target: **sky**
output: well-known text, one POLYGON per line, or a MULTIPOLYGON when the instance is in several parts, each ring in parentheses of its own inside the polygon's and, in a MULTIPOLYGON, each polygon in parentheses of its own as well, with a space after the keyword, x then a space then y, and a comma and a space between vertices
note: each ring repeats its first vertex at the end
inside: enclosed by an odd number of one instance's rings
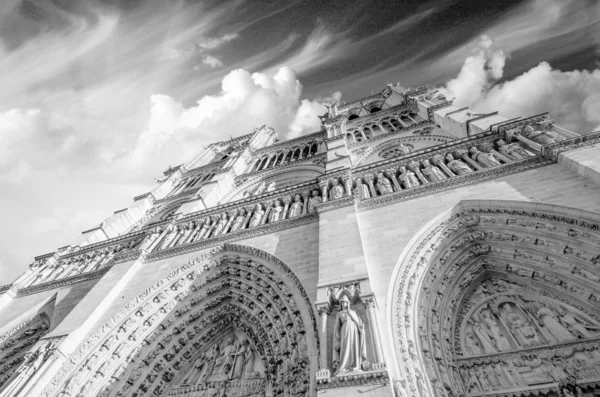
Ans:
POLYGON ((425 0, 232 1, 102 0, 4 0, 0 2, 0 256, 0 285, 13 281, 36 257, 76 241, 83 231, 95 227, 114 212, 130 205, 133 197, 148 191, 165 169, 188 160, 206 144, 251 132, 253 128, 266 124, 275 128, 283 140, 318 130, 324 102, 354 100, 383 89, 389 81, 407 86, 434 85, 459 106, 469 106, 477 111, 497 110, 506 117, 535 115, 548 110, 558 123, 572 130, 587 133, 600 129, 600 4, 595 0, 539 0, 535 1, 425 0))

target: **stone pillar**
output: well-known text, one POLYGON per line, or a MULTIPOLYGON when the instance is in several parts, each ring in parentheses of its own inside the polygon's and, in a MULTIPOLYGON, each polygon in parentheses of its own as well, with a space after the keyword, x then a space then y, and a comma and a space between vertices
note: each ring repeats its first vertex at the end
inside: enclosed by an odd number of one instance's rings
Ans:
POLYGON ((393 184, 397 192, 401 191, 403 189, 402 188, 396 176, 396 171, 395 169, 386 170, 386 171, 392 181, 393 184))
POLYGON ((461 151, 457 151, 457 153, 464 161, 472 166, 477 171, 485 169, 475 161, 469 157, 468 153, 466 151, 460 150, 461 151))
POLYGON ((529 139, 524 137, 520 134, 515 134, 514 137, 518 140, 524 143, 535 150, 539 152, 541 152, 542 147, 543 146, 529 139))
POLYGON ((436 165, 451 178, 456 176, 446 165, 444 161, 443 156, 438 154, 439 155, 435 155, 432 159, 432 162, 436 165))
POLYGON ((426 184, 429 182, 424 176, 421 172, 418 162, 413 160, 407 164, 408 168, 415 173, 422 184, 426 184))
POLYGON ((371 193, 371 197, 377 197, 378 195, 373 182, 374 178, 375 177, 371 174, 364 175, 364 180, 366 180, 368 186, 371 193))
POLYGON ((329 181, 327 180, 323 181, 321 181, 320 180, 319 185, 321 189, 321 194, 322 202, 324 202, 328 201, 328 187, 329 181))
POLYGON ((316 377, 318 379, 330 379, 330 371, 328 367, 328 361, 327 324, 328 317, 331 312, 331 309, 329 303, 316 304, 320 319, 319 337, 320 339, 320 346, 319 369, 317 372, 316 377))
POLYGON ((260 223, 262 225, 266 223, 268 219, 270 211, 271 211, 272 207, 269 203, 268 205, 265 205, 265 212, 262 219, 260 223))
POLYGON ((376 305, 375 300, 373 295, 368 297, 363 297, 362 300, 366 308, 370 331, 372 336, 374 349, 375 364, 384 364, 384 359, 380 336, 379 333, 379 324, 376 317, 376 305))
POLYGON ((227 224, 225 226, 221 232, 221 236, 222 235, 226 234, 229 230, 237 215, 237 211, 235 211, 231 214, 227 224))
POLYGON ((146 250, 149 253, 153 251, 157 246, 165 237, 169 232, 169 228, 165 228, 159 236, 146 250))
POLYGON ((490 152, 491 153, 496 157, 503 161, 504 163, 509 164, 513 162, 513 160, 500 153, 494 149, 491 149, 490 152))
POLYGON ((303 214, 307 214, 308 212, 308 204, 310 192, 304 192, 302 193, 303 201, 303 214))
POLYGON ((246 210, 247 214, 241 227, 240 228, 240 229, 244 229, 247 228, 249 222, 252 216, 254 209, 253 207, 248 207, 250 208, 246 208, 246 210))
POLYGON ((291 201, 291 197, 289 196, 287 196, 283 198, 284 204, 284 208, 281 216, 281 220, 287 219, 288 212, 291 201))
POLYGON ((351 196, 352 194, 352 178, 351 180, 350 176, 343 176, 342 178, 344 189, 345 187, 346 193, 345 191, 345 196, 351 196))

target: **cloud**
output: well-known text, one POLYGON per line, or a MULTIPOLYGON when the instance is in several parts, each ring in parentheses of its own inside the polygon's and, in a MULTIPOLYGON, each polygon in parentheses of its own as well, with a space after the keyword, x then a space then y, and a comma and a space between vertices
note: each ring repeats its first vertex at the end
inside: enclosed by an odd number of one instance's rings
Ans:
POLYGON ((216 37, 206 38, 200 40, 196 43, 196 47, 203 50, 215 49, 232 40, 239 38, 239 34, 235 33, 229 33, 220 37, 216 37))
POLYGON ((318 116, 326 113, 327 111, 325 104, 338 103, 341 99, 341 92, 337 91, 328 97, 311 100, 303 99, 300 104, 293 119, 288 128, 288 138, 294 138, 302 135, 306 133, 314 132, 320 130, 321 126, 318 116))
POLYGON ((456 106, 468 106, 479 112, 497 111, 506 117, 529 116, 548 111, 558 124, 573 131, 587 133, 600 129, 600 70, 586 71, 562 71, 553 69, 548 62, 543 62, 510 81, 500 82, 507 57, 504 52, 496 48, 488 37, 484 37, 480 41, 475 54, 467 58, 458 76, 447 83, 440 91, 448 98, 455 98, 456 106))
POLYGON ((222 67, 223 65, 222 61, 212 56, 208 55, 203 59, 202 63, 207 66, 211 68, 215 68, 222 67))

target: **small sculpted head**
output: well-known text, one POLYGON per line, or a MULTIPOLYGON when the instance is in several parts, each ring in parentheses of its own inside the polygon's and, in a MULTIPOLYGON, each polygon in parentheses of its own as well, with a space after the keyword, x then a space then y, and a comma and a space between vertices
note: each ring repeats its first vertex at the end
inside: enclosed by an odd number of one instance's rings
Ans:
POLYGON ((314 197, 318 197, 319 195, 319 191, 317 189, 313 189, 315 190, 312 190, 312 196, 314 197))
POLYGON ((332 184, 333 182, 333 186, 337 186, 339 185, 339 181, 336 177, 334 180, 333 178, 332 184))
POLYGON ((300 194, 296 194, 294 197, 294 201, 298 202, 302 199, 301 198, 300 194))

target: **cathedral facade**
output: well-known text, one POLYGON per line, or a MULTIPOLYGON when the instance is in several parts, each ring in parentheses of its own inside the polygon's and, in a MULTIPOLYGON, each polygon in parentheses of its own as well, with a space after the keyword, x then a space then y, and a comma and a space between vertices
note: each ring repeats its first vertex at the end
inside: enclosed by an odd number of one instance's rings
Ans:
POLYGON ((312 397, 323 395, 351 397, 591 396, 600 395, 600 132, 573 133, 555 124, 548 113, 509 119, 497 113, 481 114, 456 106, 432 89, 387 84, 381 92, 353 102, 331 105, 321 118, 322 130, 280 143, 276 131, 264 125, 245 135, 209 145, 191 160, 166 170, 159 183, 76 241, 35 259, 26 272, 9 285, 0 287, 0 397, 217 397, 312 397))

